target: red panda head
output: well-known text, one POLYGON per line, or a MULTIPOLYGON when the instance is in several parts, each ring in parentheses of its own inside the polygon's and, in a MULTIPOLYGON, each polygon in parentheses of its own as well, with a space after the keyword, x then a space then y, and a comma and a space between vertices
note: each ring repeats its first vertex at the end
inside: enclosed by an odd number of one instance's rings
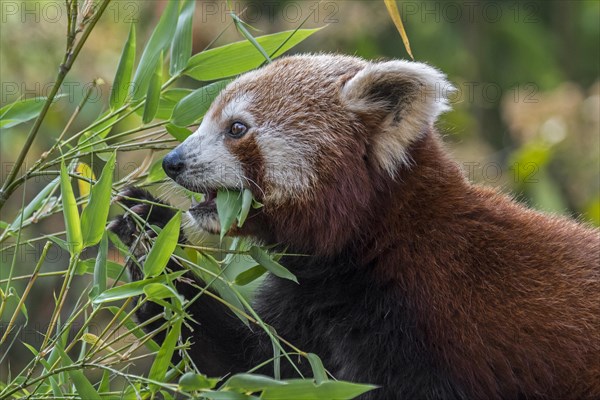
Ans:
MULTIPOLYGON (((254 234, 265 240, 283 243, 296 250, 316 254, 332 254, 346 246, 359 230, 362 218, 373 212, 372 203, 377 194, 376 177, 393 181, 398 171, 410 165, 410 155, 406 150, 448 107, 444 93, 452 89, 440 72, 425 64, 402 61, 393 61, 373 63, 357 58, 337 55, 301 55, 280 59, 258 70, 243 75, 227 86, 214 102, 196 132, 165 157, 164 169, 177 183, 193 191, 211 193, 221 188, 236 189, 249 188, 264 207, 252 214, 238 234, 254 234)), ((198 228, 212 232, 220 230, 214 202, 209 201, 192 208, 189 213, 198 228)))

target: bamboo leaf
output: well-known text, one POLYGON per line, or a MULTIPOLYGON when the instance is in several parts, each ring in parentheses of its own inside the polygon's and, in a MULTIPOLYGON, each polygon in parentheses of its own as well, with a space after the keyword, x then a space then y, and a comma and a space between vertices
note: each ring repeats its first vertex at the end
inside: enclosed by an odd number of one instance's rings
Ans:
POLYGON ((79 215, 77 205, 71 184, 69 176, 63 161, 61 162, 60 183, 64 218, 66 231, 67 243, 71 255, 82 252, 83 244, 82 235, 79 215))
POLYGON ((186 66, 191 56, 192 50, 192 31, 193 17, 195 9, 196 1, 192 0, 185 0, 181 9, 172 45, 171 46, 171 57, 169 73, 173 76, 179 74, 186 66))
POLYGON ((154 277, 161 274, 165 268, 171 256, 177 245, 180 231, 181 219, 181 212, 178 212, 165 226, 158 235, 148 255, 144 264, 144 277, 154 277))
POLYGON ((137 102, 143 99, 147 92, 150 81, 155 70, 160 57, 161 52, 167 49, 175 32, 177 24, 179 1, 168 1, 161 17, 145 47, 133 79, 133 83, 131 89, 131 93, 133 97, 133 101, 137 102))
POLYGON ((144 293, 149 300, 170 298, 174 298, 179 299, 180 295, 173 289, 166 285, 162 283, 150 283, 143 288, 144 293))
POLYGON ((244 286, 254 281, 262 276, 267 271, 264 267, 260 265, 255 265, 257 266, 252 267, 245 271, 244 271, 237 275, 234 281, 235 285, 244 286))
POLYGON ((405 49, 413 61, 414 57, 411 51, 409 40, 407 35, 405 31, 401 16, 396 3, 396 0, 383 0, 386 6, 389 14, 393 21, 402 39, 405 49))
POLYGON ((252 192, 248 189, 244 189, 242 197, 242 203, 240 211, 237 217, 238 223, 238 227, 241 227, 245 221, 247 217, 253 202, 253 197, 252 192))
MULTIPOLYGON (((101 397, 84 374, 80 369, 67 370, 69 377, 77 390, 78 395, 83 399, 90 400, 101 400, 101 397)), ((59 356, 64 366, 68 366, 73 365, 73 361, 71 359, 63 349, 61 344, 57 342, 55 345, 55 350, 57 350, 59 356)))
POLYGON ((110 391, 110 375, 109 371, 104 370, 101 381, 99 385, 99 387, 98 391, 101 393, 105 393, 110 391))
MULTIPOLYGON (((189 61, 185 74, 199 81, 210 81, 234 76, 258 67, 265 61, 264 57, 251 42, 244 40, 202 52, 193 56, 189 61)), ((321 29, 316 29, 300 29, 293 31, 286 31, 270 35, 261 36, 256 38, 256 42, 262 49, 274 59, 321 29)))
POLYGON ((162 167, 162 162, 164 157, 161 157, 152 164, 148 171, 148 174, 146 179, 146 183, 152 183, 160 181, 166 178, 167 176, 162 167))
POLYGON ((125 102, 128 96, 135 59, 136 49, 136 32, 135 25, 131 24, 130 30, 128 38, 123 49, 111 91, 109 103, 110 109, 114 111, 122 106, 125 102))
POLYGON ((97 256, 95 261, 94 268, 93 286, 89 296, 92 300, 100 294, 106 290, 107 284, 107 265, 108 243, 108 238, 106 234, 103 234, 101 239, 99 248, 97 256))
MULTIPOLYGON (((171 89, 164 90, 161 94, 155 118, 166 120, 170 120, 172 116, 174 109, 178 102, 186 96, 194 91, 190 89, 178 88, 173 88, 171 89)), ((137 114, 141 116, 143 115, 143 108, 138 108, 136 111, 137 114)))
POLYGON ((202 398, 210 400, 259 400, 259 397, 244 394, 235 392, 213 391, 206 391, 202 393, 202 398))
POLYGON ((240 192, 227 190, 218 190, 217 195, 215 200, 221 228, 220 236, 221 240, 231 228, 236 218, 240 213, 242 206, 242 196, 240 192))
POLYGON ((291 280, 298 283, 297 278, 288 270, 280 264, 273 260, 265 251, 258 247, 252 246, 249 251, 250 256, 261 265, 275 275, 281 278, 291 280))
POLYGON ((144 293, 143 288, 147 285, 153 283, 164 283, 176 279, 187 271, 178 271, 170 274, 158 276, 154 278, 146 279, 129 283, 109 289, 102 293, 94 299, 93 303, 97 304, 125 299, 131 297, 139 296, 144 293))
MULTIPOLYGON (((149 372, 149 379, 160 382, 164 381, 165 377, 173 356, 177 342, 180 336, 182 322, 180 319, 171 325, 171 328, 167 334, 158 352, 149 372)), ((150 384, 150 390, 155 393, 158 389, 158 386, 150 384)))
POLYGON ((362 394, 377 388, 376 386, 372 385, 359 384, 342 381, 327 381, 320 384, 316 384, 309 380, 303 380, 295 379, 293 380, 286 380, 284 385, 271 385, 264 388, 260 398, 263 400, 317 400, 321 399, 336 400, 342 400, 353 399, 362 394))
POLYGON ((328 380, 326 372, 321 360, 316 354, 312 353, 308 353, 307 356, 312 369, 314 378, 317 385, 323 382, 328 380))
POLYGON ((111 197, 113 175, 116 159, 116 153, 113 153, 104 167, 99 179, 92 188, 87 206, 83 211, 81 219, 81 229, 83 236, 84 248, 96 244, 100 241, 104 232, 109 210, 111 197))
POLYGON ((162 80, 163 57, 161 52, 161 54, 155 70, 150 81, 146 98, 142 120, 144 124, 146 124, 152 121, 156 115, 159 107, 161 90, 162 80))
MULTIPOLYGON (((221 275, 223 272, 216 259, 207 253, 199 252, 194 252, 197 258, 195 264, 185 263, 198 277, 217 292, 221 298, 231 305, 240 310, 244 310, 244 307, 240 300, 230 286, 224 282, 196 266, 196 264, 216 275, 221 275)), ((249 327, 249 322, 246 317, 235 310, 232 310, 245 325, 249 327)))
MULTIPOLYGON (((31 99, 21 100, 8 104, 0 109, 0 128, 7 129, 36 118, 42 110, 47 99, 46 97, 36 97, 31 99)), ((60 98, 64 97, 68 94, 60 94, 55 96, 53 103, 60 98)))
POLYGON ((241 373, 233 376, 226 381, 224 385, 225 388, 245 392, 257 392, 269 387, 285 386, 286 383, 266 376, 255 374, 247 374, 241 373))
MULTIPOLYGON (((106 273, 108 278, 115 280, 119 280, 122 282, 128 282, 127 275, 123 270, 123 266, 113 261, 106 260, 106 273)), ((90 274, 94 275, 96 268, 97 259, 92 258, 88 259, 79 261, 75 273, 78 275, 90 274)), ((107 234, 110 232, 106 232, 107 234)), ((102 239, 101 244, 102 246, 102 239)))
POLYGON ((21 219, 24 221, 30 217, 41 205, 42 203, 56 187, 59 183, 61 177, 58 177, 53 180, 41 191, 34 198, 15 219, 11 225, 9 229, 12 231, 17 230, 21 224, 21 219))
POLYGON ((236 15, 232 11, 231 16, 237 28, 242 34, 261 54, 267 62, 271 63, 272 61, 270 57, 264 49, 250 33, 246 28, 243 21, 236 15))
POLYGON ((219 381, 219 379, 212 378, 208 378, 204 375, 198 374, 191 372, 187 372, 180 378, 178 383, 181 390, 186 391, 193 391, 203 389, 210 389, 214 388, 219 381))
POLYGON ((180 127, 170 124, 169 124, 165 127, 168 133, 180 142, 182 142, 193 133, 186 128, 180 127))
POLYGON ((173 110, 171 121, 172 124, 181 127, 185 127, 192 124, 200 119, 206 112, 215 98, 226 86, 231 81, 227 80, 223 80, 203 87, 196 90, 179 101, 173 110))

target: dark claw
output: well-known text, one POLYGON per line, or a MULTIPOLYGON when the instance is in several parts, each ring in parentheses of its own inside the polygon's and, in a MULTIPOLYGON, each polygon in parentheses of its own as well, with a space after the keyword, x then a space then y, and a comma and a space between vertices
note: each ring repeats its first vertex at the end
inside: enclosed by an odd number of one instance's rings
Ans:
POLYGON ((133 218, 130 213, 135 213, 144 221, 148 224, 163 227, 173 217, 174 213, 170 208, 161 206, 162 203, 148 192, 144 190, 134 187, 128 187, 113 199, 119 202, 130 210, 126 213, 117 217, 110 222, 107 229, 116 234, 126 246, 131 246, 140 233, 139 225, 141 222, 138 218, 133 218), (154 204, 143 203, 138 200, 156 203, 154 204))

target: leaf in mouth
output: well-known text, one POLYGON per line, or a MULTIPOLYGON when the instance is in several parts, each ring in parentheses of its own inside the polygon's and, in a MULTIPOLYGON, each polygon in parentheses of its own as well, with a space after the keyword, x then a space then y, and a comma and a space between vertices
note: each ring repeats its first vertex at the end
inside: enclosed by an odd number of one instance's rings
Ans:
POLYGON ((233 224, 237 221, 237 226, 241 227, 245 221, 254 202, 252 194, 250 190, 245 188, 243 192, 225 189, 219 189, 217 192, 216 200, 217 211, 221 228, 220 236, 221 241, 225 235, 231 228, 233 224))

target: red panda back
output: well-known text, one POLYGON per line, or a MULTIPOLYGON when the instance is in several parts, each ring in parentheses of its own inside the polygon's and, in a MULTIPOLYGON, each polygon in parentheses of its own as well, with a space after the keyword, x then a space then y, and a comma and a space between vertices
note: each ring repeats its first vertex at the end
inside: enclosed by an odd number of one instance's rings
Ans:
MULTIPOLYGON (((381 279, 394 281, 413 303, 431 350, 477 398, 512 398, 506 394, 530 393, 549 394, 549 398, 599 398, 600 391, 600 232, 572 221, 530 210, 494 190, 473 186, 465 180, 457 165, 446 156, 437 133, 432 132, 412 147, 413 166, 401 175, 393 203, 384 208, 394 216, 387 216, 386 239, 391 249, 387 257, 380 257, 378 268, 381 279)), ((379 230, 371 224, 367 229, 379 230)))

